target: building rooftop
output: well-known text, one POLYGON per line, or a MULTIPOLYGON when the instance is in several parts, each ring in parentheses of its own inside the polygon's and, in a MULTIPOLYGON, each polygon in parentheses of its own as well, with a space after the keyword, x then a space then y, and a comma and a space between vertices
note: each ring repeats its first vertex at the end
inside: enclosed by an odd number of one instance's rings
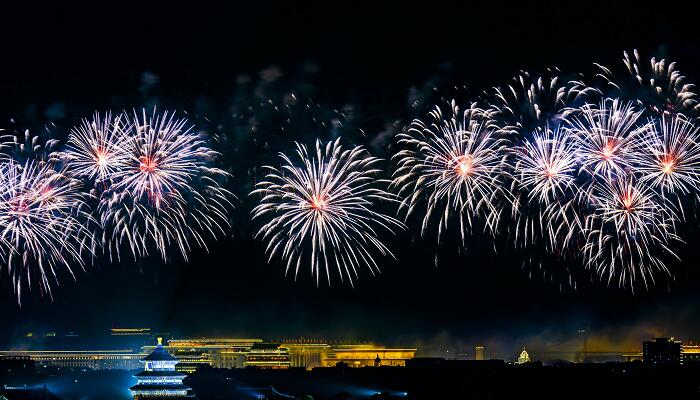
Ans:
POLYGON ((134 375, 136 377, 149 377, 158 376, 179 377, 185 377, 186 375, 182 373, 178 372, 170 371, 149 371, 143 370, 145 371, 141 371, 134 375))
POLYGON ((141 360, 143 361, 177 361, 178 359, 173 356, 159 343, 153 351, 153 352, 146 357, 141 360))
POLYGON ((135 391, 151 391, 168 390, 172 391, 177 390, 189 390, 190 388, 183 384, 170 384, 166 385, 160 384, 138 384, 131 387, 130 390, 135 391))

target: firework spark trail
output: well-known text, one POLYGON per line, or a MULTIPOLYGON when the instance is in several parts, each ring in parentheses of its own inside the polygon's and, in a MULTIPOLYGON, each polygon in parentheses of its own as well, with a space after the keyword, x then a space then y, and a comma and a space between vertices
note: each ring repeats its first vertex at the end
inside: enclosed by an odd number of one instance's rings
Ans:
POLYGON ((58 282, 59 267, 63 267, 74 277, 73 266, 83 266, 82 256, 86 252, 92 251, 91 236, 85 227, 90 218, 82 208, 84 196, 80 183, 61 172, 56 172, 46 164, 41 166, 29 160, 24 166, 11 162, 5 162, 0 165, 0 252, 7 261, 6 267, 19 303, 25 286, 30 289, 35 283, 41 293, 51 295, 51 285, 53 281, 58 282))
POLYGON ((602 78, 607 88, 612 90, 607 95, 638 103, 658 114, 665 112, 683 113, 696 118, 700 112, 700 104, 697 94, 693 92, 694 85, 686 83, 686 78, 678 71, 674 62, 669 63, 664 59, 658 60, 652 57, 647 64, 643 63, 638 52, 635 49, 632 53, 624 52, 623 62, 625 67, 624 72, 616 74, 611 68, 595 63, 594 65, 598 71, 597 76, 602 78))
POLYGON ((229 175, 222 170, 210 166, 210 162, 216 155, 192 129, 185 119, 175 119, 174 114, 153 112, 150 116, 143 109, 141 113, 126 118, 125 125, 131 129, 124 132, 120 147, 125 153, 122 167, 108 177, 114 183, 103 194, 98 206, 101 221, 104 229, 102 242, 111 256, 114 252, 120 258, 119 248, 126 241, 134 258, 148 256, 151 243, 157 248, 164 260, 168 261, 168 248, 174 243, 186 261, 192 248, 192 242, 206 250, 206 236, 217 237, 229 226, 227 212, 232 206, 233 195, 218 184, 218 179, 224 179, 229 175))
POLYGON ((22 132, 16 132, 0 136, 0 149, 3 153, 0 158, 6 158, 12 160, 21 166, 25 165, 28 161, 32 161, 41 165, 54 162, 54 155, 60 144, 58 140, 51 138, 44 140, 41 135, 32 134, 28 129, 22 132))
POLYGON ((507 191, 503 190, 507 140, 498 137, 495 129, 487 126, 483 110, 471 106, 461 113, 453 100, 450 114, 445 117, 439 107, 430 113, 431 122, 427 123, 420 120, 414 120, 408 132, 398 135, 398 143, 405 148, 393 156, 397 161, 397 169, 392 183, 402 200, 400 210, 407 218, 425 203, 425 215, 422 222, 422 235, 427 231, 432 215, 437 212, 441 215, 438 227, 438 243, 452 215, 456 214, 459 221, 461 238, 464 242, 473 225, 475 218, 484 218, 485 228, 495 233, 503 208, 503 202, 508 200, 507 191))
POLYGON ((391 233, 404 225, 394 218, 376 210, 378 203, 396 201, 395 197, 380 187, 385 182, 375 178, 382 171, 375 166, 381 160, 371 156, 361 146, 345 150, 337 139, 323 146, 317 139, 314 151, 297 142, 296 161, 284 154, 279 154, 283 164, 278 168, 268 166, 269 173, 251 194, 259 194, 263 196, 260 202, 252 211, 252 219, 265 218, 270 219, 258 231, 256 236, 267 242, 266 249, 270 260, 278 254, 286 261, 286 273, 294 266, 296 278, 302 265, 308 265, 318 285, 321 275, 325 274, 330 285, 332 263, 343 281, 346 276, 351 284, 358 275, 358 268, 366 265, 373 275, 380 270, 372 253, 394 256, 380 238, 380 231, 391 233))
POLYGON ((517 77, 513 78, 509 85, 502 87, 494 87, 492 91, 486 93, 484 100, 488 107, 489 117, 502 133, 519 138, 523 138, 529 136, 531 132, 551 126, 557 126, 562 119, 566 117, 574 105, 583 104, 596 90, 578 82, 561 79, 559 69, 551 68, 544 74, 537 76, 522 70, 517 77))

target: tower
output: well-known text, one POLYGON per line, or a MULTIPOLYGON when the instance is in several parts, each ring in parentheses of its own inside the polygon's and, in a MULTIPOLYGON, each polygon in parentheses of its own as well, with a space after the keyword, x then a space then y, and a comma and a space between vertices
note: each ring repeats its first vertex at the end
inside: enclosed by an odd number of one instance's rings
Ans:
POLYGON ((177 358, 173 357, 162 345, 162 338, 158 338, 158 344, 152 353, 143 359, 144 366, 144 370, 136 374, 137 384, 130 389, 135 400, 149 400, 154 399, 165 400, 194 399, 194 396, 190 395, 190 388, 183 384, 184 374, 175 371, 175 366, 178 362, 177 358))
POLYGON ((374 366, 376 367, 380 367, 382 362, 380 356, 379 358, 379 354, 378 353, 374 361, 374 366))
POLYGON ((475 346, 475 360, 480 361, 486 360, 485 359, 485 348, 482 346, 475 346))

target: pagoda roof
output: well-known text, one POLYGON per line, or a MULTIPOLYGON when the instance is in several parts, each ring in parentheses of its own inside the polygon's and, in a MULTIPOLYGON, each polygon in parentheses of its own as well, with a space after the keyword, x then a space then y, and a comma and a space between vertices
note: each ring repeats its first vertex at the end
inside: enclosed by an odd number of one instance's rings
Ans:
POLYGON ((136 377, 160 376, 184 377, 187 375, 185 374, 174 371, 149 371, 143 370, 134 375, 136 377))
POLYGON ((190 388, 183 384, 138 384, 131 387, 130 390, 135 391, 139 390, 140 391, 147 391, 151 390, 155 391, 166 390, 190 390, 190 388))
POLYGON ((150 355, 142 359, 142 361, 178 361, 178 359, 173 356, 160 344, 159 344, 150 355))

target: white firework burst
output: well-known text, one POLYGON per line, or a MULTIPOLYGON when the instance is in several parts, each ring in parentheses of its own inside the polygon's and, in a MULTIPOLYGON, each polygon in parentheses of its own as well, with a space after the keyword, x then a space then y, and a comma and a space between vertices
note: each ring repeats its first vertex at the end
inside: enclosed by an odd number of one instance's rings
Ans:
POLYGON ((640 176, 641 182, 648 184, 665 194, 675 194, 682 195, 699 193, 700 187, 700 128, 681 115, 671 115, 666 113, 660 118, 656 118, 651 121, 652 131, 647 140, 643 141, 643 148, 636 156, 636 171, 640 176))
POLYGON ((640 150, 650 131, 650 123, 641 121, 642 111, 634 107, 632 103, 621 102, 617 99, 605 99, 597 105, 586 104, 574 112, 567 120, 566 128, 576 139, 582 169, 592 176, 593 180, 608 179, 618 176, 624 176, 632 170, 635 153, 640 150))
POLYGON ((508 172, 505 166, 507 140, 499 138, 495 129, 489 126, 482 110, 472 106, 461 113, 453 100, 449 116, 443 116, 441 109, 437 108, 430 113, 431 122, 414 120, 407 132, 398 135, 400 145, 405 147, 394 156, 398 165, 392 184, 402 199, 400 210, 408 217, 424 205, 424 215, 422 225, 422 235, 428 230, 430 220, 434 213, 440 214, 438 229, 438 242, 452 215, 456 215, 460 225, 460 234, 464 242, 476 218, 483 218, 486 228, 495 234, 504 205, 504 201, 508 201, 507 190, 503 190, 504 177, 508 172))
POLYGON ((633 288, 635 283, 641 281, 645 287, 654 282, 654 273, 659 272, 670 274, 663 258, 664 255, 676 256, 669 246, 671 242, 681 240, 675 233, 675 224, 678 219, 674 212, 666 207, 651 188, 630 177, 605 182, 592 192, 592 199, 595 210, 586 219, 586 230, 587 240, 583 250, 586 265, 596 271, 601 278, 609 283, 616 277, 620 286, 628 285, 633 288))
POLYGON ((90 216, 85 212, 80 183, 61 172, 56 172, 47 164, 40 165, 33 161, 27 161, 25 165, 19 165, 13 162, 3 162, 0 166, 0 252, 6 261, 7 272, 11 279, 19 302, 25 287, 37 286, 41 293, 51 295, 51 285, 56 282, 62 269, 73 275, 73 267, 78 266, 83 267, 83 255, 92 251, 91 235, 86 228, 90 216))
POLYGON ((513 206, 513 216, 517 223, 511 228, 514 232, 516 245, 522 240, 525 244, 533 244, 541 239, 547 239, 546 248, 550 253, 560 253, 574 236, 582 232, 582 224, 580 216, 577 180, 579 161, 576 144, 573 138, 567 131, 559 129, 553 130, 548 128, 536 131, 513 150, 513 176, 512 189, 514 201, 513 206))
POLYGON ((127 118, 126 126, 130 127, 120 147, 124 152, 122 167, 111 174, 112 185, 102 195, 98 207, 103 228, 103 244, 110 254, 116 253, 118 258, 121 245, 126 241, 135 258, 146 256, 151 245, 156 247, 164 260, 168 261, 168 248, 174 243, 186 261, 193 242, 206 250, 206 236, 214 237, 225 232, 228 225, 227 210, 233 207, 231 201, 234 196, 219 184, 218 180, 228 178, 227 173, 210 165, 217 153, 210 149, 199 135, 193 132, 186 119, 177 119, 169 112, 146 114, 144 109, 140 115, 135 112, 132 118, 127 118))
POLYGON ((321 276, 325 274, 330 285, 331 279, 331 270, 336 270, 342 281, 346 276, 351 284, 358 275, 358 268, 366 265, 373 274, 379 270, 374 253, 393 256, 381 239, 380 230, 390 233, 403 226, 398 220, 378 210, 378 202, 394 202, 396 198, 381 187, 385 182, 376 178, 382 172, 377 166, 381 159, 370 156, 361 146, 345 150, 337 139, 323 146, 319 140, 311 151, 305 145, 297 144, 296 159, 280 154, 282 164, 279 168, 267 166, 270 172, 251 194, 259 194, 263 196, 260 202, 252 211, 253 219, 264 218, 270 219, 259 230, 256 236, 266 242, 266 251, 271 259, 278 255, 286 262, 286 272, 293 268, 296 277, 302 266, 309 267, 318 284, 321 276))
POLYGON ((579 160, 575 141, 569 133, 560 129, 553 130, 548 128, 534 132, 531 138, 523 140, 522 144, 514 148, 515 159, 514 176, 519 186, 528 189, 530 199, 535 199, 545 205, 562 195, 568 194, 575 185, 579 160))
POLYGON ((67 160, 69 169, 75 176, 92 180, 99 184, 111 179, 113 174, 127 168, 127 154, 124 148, 127 140, 125 132, 131 129, 125 125, 125 116, 121 114, 113 117, 110 111, 102 115, 95 113, 91 119, 83 119, 82 123, 71 131, 67 145, 68 149, 63 153, 67 160))

